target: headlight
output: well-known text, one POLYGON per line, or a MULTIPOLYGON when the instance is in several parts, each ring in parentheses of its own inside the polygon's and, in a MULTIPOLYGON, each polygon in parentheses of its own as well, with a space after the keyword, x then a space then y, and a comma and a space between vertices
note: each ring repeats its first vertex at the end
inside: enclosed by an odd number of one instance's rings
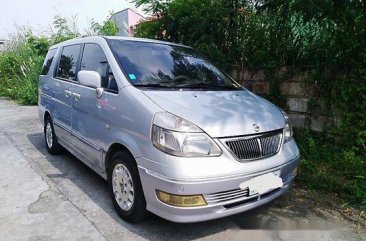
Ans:
POLYGON ((284 137, 284 142, 290 141, 293 136, 293 130, 291 124, 290 124, 288 115, 283 111, 281 112, 283 113, 285 120, 284 137))
POLYGON ((215 142, 197 126, 179 117, 167 112, 160 112, 154 115, 152 130, 152 141, 154 146, 166 153, 177 156, 195 157, 204 156, 219 156, 222 152, 215 142))

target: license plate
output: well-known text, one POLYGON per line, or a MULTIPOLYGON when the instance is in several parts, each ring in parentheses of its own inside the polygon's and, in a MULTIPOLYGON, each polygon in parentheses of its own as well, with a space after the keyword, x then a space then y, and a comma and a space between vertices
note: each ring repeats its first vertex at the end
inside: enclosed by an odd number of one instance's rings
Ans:
POLYGON ((251 179, 240 184, 239 186, 242 190, 249 189, 249 196, 251 195, 258 194, 260 195, 265 193, 274 189, 281 188, 283 185, 282 179, 280 177, 280 171, 275 171, 277 172, 273 172, 258 176, 251 179))

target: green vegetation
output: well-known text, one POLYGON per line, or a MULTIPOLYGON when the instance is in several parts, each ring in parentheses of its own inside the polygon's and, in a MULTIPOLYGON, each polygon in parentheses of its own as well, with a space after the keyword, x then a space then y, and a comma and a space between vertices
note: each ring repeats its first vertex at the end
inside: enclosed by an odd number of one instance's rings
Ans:
MULTIPOLYGON (((32 105, 37 104, 38 98, 38 80, 44 59, 49 47, 54 44, 70 39, 82 36, 77 27, 77 23, 75 19, 68 20, 62 17, 56 16, 53 25, 53 30, 49 37, 37 37, 28 29, 21 29, 18 34, 11 36, 10 41, 7 43, 4 51, 0 52, 0 96, 8 97, 15 100, 21 104, 32 105)), ((95 35, 99 34, 106 35, 114 35, 118 32, 118 28, 114 22, 106 21, 101 25, 93 21, 91 28, 87 31, 87 35, 95 35)))
POLYGON ((152 0, 135 0, 136 4, 144 6, 146 11, 156 17, 138 25, 136 30, 137 36, 159 39, 186 44, 198 49, 226 71, 236 69, 263 70, 271 87, 270 99, 286 110, 286 101, 280 94, 279 84, 289 76, 275 76, 271 74, 284 66, 294 74, 311 73, 304 81, 317 84, 317 93, 311 98, 309 112, 312 116, 322 115, 328 117, 326 133, 313 133, 308 130, 298 130, 296 134, 303 158, 300 167, 299 182, 307 188, 338 196, 355 206, 366 208, 366 70, 366 1, 308 0, 263 0, 259 1, 225 0, 208 1, 204 0, 172 0, 163 2, 152 0))
POLYGON ((20 35, 13 38, 7 47, 6 51, 0 54, 0 78, 1 82, 0 89, 0 95, 9 97, 16 100, 22 104, 36 104, 38 99, 38 79, 42 64, 49 45, 48 39, 34 37, 30 35, 20 35))
POLYGON ((296 139, 302 155, 302 159, 300 163, 299 171, 297 180, 299 184, 312 190, 318 191, 325 194, 335 195, 351 205, 364 209, 366 209, 366 196, 365 153, 360 154, 358 149, 347 147, 344 144, 335 142, 334 138, 331 138, 324 133, 312 133, 307 130, 298 130, 296 133, 296 139))
POLYGON ((154 38, 187 44, 200 50, 227 70, 234 67, 249 67, 253 69, 269 69, 282 66, 311 67, 329 66, 337 64, 347 67, 360 62, 365 63, 365 37, 366 7, 364 1, 306 0, 264 0, 260 1, 226 0, 207 1, 203 0, 172 0, 163 2, 152 0, 134 0, 138 6, 143 5, 146 11, 158 17, 140 24, 136 30, 137 36, 154 38))
POLYGON ((114 13, 112 12, 110 12, 108 17, 106 18, 109 19, 105 21, 101 24, 97 23, 99 22, 92 21, 91 26, 92 33, 88 35, 95 35, 112 36, 116 36, 119 31, 119 29, 115 22, 109 20, 114 13))

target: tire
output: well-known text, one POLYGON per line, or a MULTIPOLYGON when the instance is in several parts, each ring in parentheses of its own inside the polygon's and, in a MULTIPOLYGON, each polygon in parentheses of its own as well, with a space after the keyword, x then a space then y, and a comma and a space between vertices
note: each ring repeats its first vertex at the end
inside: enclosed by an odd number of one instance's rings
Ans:
POLYGON ((137 168, 137 165, 134 159, 128 152, 118 151, 112 157, 111 164, 107 171, 109 190, 114 207, 121 218, 128 222, 134 223, 139 222, 145 219, 147 215, 146 202, 137 168))
POLYGON ((45 138, 45 142, 47 149, 50 154, 54 155, 62 153, 63 149, 61 145, 59 143, 56 136, 54 129, 53 123, 51 117, 49 117, 49 116, 45 118, 44 133, 45 138))

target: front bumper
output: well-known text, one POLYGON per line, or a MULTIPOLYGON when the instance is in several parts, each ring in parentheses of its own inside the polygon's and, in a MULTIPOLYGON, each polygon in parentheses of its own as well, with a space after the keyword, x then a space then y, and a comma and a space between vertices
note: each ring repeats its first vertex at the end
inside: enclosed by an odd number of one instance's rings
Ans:
POLYGON ((139 166, 139 172, 147 204, 147 209, 153 213, 165 219, 175 222, 183 223, 204 221, 223 217, 243 212, 257 207, 269 202, 282 194, 289 189, 296 174, 295 172, 300 158, 299 156, 282 165, 262 171, 241 176, 194 181, 184 180, 178 180, 161 176, 139 166), (243 190, 239 189, 239 185, 243 182, 260 175, 274 171, 279 171, 284 184, 282 188, 273 190, 261 195, 256 195, 248 196, 243 190), (208 204, 207 206, 195 207, 176 207, 163 203, 156 198, 156 190, 160 190, 169 193, 180 195, 190 195, 203 194, 208 204))

